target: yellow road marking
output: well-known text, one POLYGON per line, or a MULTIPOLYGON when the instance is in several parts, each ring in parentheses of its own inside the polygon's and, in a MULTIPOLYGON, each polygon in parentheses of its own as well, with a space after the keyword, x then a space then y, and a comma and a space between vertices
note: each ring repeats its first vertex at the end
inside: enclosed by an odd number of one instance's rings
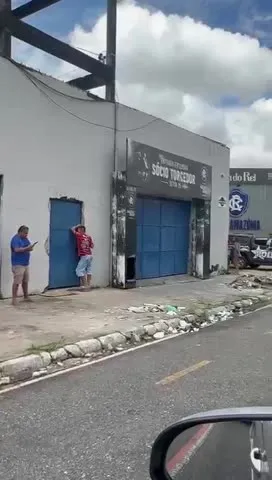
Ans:
POLYGON ((166 385, 170 383, 174 382, 182 378, 188 374, 200 369, 201 368, 211 363, 211 361, 205 360, 202 361, 196 364, 186 368, 173 374, 168 376, 157 382, 155 383, 158 385, 166 385))

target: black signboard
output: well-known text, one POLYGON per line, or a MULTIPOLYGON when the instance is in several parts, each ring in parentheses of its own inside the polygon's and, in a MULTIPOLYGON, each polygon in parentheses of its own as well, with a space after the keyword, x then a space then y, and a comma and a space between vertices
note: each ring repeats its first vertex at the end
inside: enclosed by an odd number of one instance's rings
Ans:
POLYGON ((211 199, 211 184, 212 168, 208 165, 190 160, 128 139, 127 142, 127 184, 140 188, 141 193, 167 196, 171 197, 211 199))
POLYGON ((248 185, 252 184, 253 185, 272 185, 272 169, 266 168, 230 168, 230 185, 240 185, 244 184, 248 185))

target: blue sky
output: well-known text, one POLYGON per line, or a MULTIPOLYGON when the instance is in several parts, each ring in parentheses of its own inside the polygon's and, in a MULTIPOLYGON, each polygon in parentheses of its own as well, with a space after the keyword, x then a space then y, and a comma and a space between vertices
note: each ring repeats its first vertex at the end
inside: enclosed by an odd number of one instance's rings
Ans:
MULTIPOLYGON (((60 2, 45 9, 27 18, 28 22, 57 37, 62 37, 72 31, 75 24, 88 25, 95 23, 96 19, 103 13, 106 7, 106 1, 93 0, 93 2, 89 0, 60 0, 60 2)), ((27 0, 12 0, 13 8, 23 4, 27 2, 27 0)))
MULTIPOLYGON (((179 14, 183 16, 188 15, 213 27, 221 28, 235 32, 247 33, 259 39, 262 45, 272 47, 272 4, 270 0, 229 0, 139 0, 138 4, 149 5, 162 10, 166 13, 179 14)), ((62 37, 71 31, 76 23, 84 25, 90 25, 99 17, 106 7, 106 0, 61 0, 59 3, 42 11, 37 14, 30 17, 28 21, 54 36, 62 37)), ((26 2, 28 0, 13 0, 13 5, 16 6, 26 2)))
MULTIPOLYGON (((131 22, 133 26, 132 55, 126 41, 119 45, 119 79, 118 94, 121 102, 160 117, 194 131, 231 145, 232 161, 237 165, 255 165, 256 161, 271 166, 272 152, 271 132, 272 124, 272 70, 271 55, 267 51, 260 49, 256 43, 236 36, 210 30, 194 23, 200 21, 214 29, 221 29, 235 33, 247 34, 258 39, 261 45, 272 49, 272 0, 186 0, 135 0, 140 6, 162 10, 166 15, 176 14, 193 18, 194 22, 184 20, 179 23, 167 18, 167 26, 181 24, 186 36, 177 43, 181 51, 181 60, 173 63, 166 77, 160 74, 165 64, 165 56, 164 51, 169 52, 173 45, 171 35, 166 36, 166 45, 157 47, 155 37, 143 30, 142 25, 137 19, 152 18, 147 14, 141 12, 144 16, 133 17, 133 13, 139 10, 132 7, 120 10, 123 19, 119 34, 130 19, 127 12, 132 12, 131 22), (157 72, 154 79, 146 65, 149 65, 152 54, 147 47, 144 60, 145 46, 149 41, 154 47, 156 52, 153 71, 157 72), (202 36, 198 43, 198 33, 202 36)), ((28 18, 27 21, 55 37, 65 39, 77 24, 90 31, 95 22, 106 10, 106 0, 62 0, 57 4, 28 18)), ((48 58, 36 49, 20 49, 17 42, 17 58, 23 62, 63 80, 67 79, 67 74, 74 76, 79 74, 73 66, 61 65, 57 59, 48 58)), ((77 32, 77 41, 83 45, 91 44, 93 49, 101 48, 103 31, 101 30, 98 37, 77 32)), ((28 1, 26 0, 13 0, 13 8, 28 1)), ((152 19, 148 22, 143 25, 152 25, 152 19)), ((126 27, 123 33, 126 39, 126 27)))

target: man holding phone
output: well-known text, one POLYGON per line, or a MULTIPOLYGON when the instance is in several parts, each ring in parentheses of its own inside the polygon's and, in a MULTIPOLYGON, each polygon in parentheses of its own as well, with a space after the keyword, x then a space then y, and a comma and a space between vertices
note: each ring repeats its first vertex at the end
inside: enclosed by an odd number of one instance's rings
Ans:
POLYGON ((25 301, 31 301, 28 293, 29 273, 30 253, 38 242, 31 244, 28 238, 29 228, 23 224, 18 230, 17 234, 12 238, 10 243, 11 251, 11 260, 13 277, 12 294, 12 304, 15 305, 17 304, 17 300, 19 285, 22 285, 22 288, 25 301))

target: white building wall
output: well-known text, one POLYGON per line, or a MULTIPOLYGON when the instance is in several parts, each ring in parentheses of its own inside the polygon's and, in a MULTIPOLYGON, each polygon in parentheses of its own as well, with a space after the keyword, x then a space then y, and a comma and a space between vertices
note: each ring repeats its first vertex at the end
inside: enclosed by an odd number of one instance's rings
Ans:
MULTIPOLYGON (((30 226, 30 239, 39 243, 32 255, 31 266, 31 292, 42 291, 48 286, 49 260, 45 247, 49 232, 49 198, 68 197, 84 201, 84 217, 87 229, 95 240, 94 284, 101 286, 108 285, 110 272, 110 195, 111 173, 114 168, 114 106, 106 102, 95 101, 87 98, 85 93, 45 76, 30 74, 45 83, 35 86, 23 71, 5 59, 0 58, 0 173, 5 177, 1 207, 1 291, 4 298, 10 295, 12 279, 10 264, 10 239, 22 223, 30 226)), ((224 147, 160 120, 153 121, 153 117, 124 106, 117 106, 117 167, 124 167, 126 137, 194 160, 203 162, 213 166, 213 179, 211 263, 226 266, 228 223, 228 209, 219 208, 217 204, 219 196, 228 197, 229 150, 224 147)))
MULTIPOLYGON (((40 242, 32 253, 30 287, 32 291, 42 291, 48 285, 49 273, 49 259, 44 245, 49 233, 49 198, 66 196, 84 201, 84 213, 87 230, 92 234, 95 242, 94 283, 98 285, 109 285, 110 227, 110 192, 111 172, 113 168, 113 131, 94 126, 79 120, 56 106, 30 82, 20 70, 6 60, 0 59, 0 173, 4 175, 4 183, 1 216, 1 244, 2 250, 1 291, 4 296, 10 296, 12 278, 10 264, 10 238, 14 235, 21 224, 29 225, 31 240, 40 242)), ((44 88, 44 92, 65 108, 89 121, 104 122, 109 124, 113 122, 112 109, 105 103, 75 100, 56 95, 51 91, 44 88)), ((78 97, 78 91, 69 87, 68 93, 78 97)), ((52 82, 56 88, 63 86, 60 82, 52 82)))

